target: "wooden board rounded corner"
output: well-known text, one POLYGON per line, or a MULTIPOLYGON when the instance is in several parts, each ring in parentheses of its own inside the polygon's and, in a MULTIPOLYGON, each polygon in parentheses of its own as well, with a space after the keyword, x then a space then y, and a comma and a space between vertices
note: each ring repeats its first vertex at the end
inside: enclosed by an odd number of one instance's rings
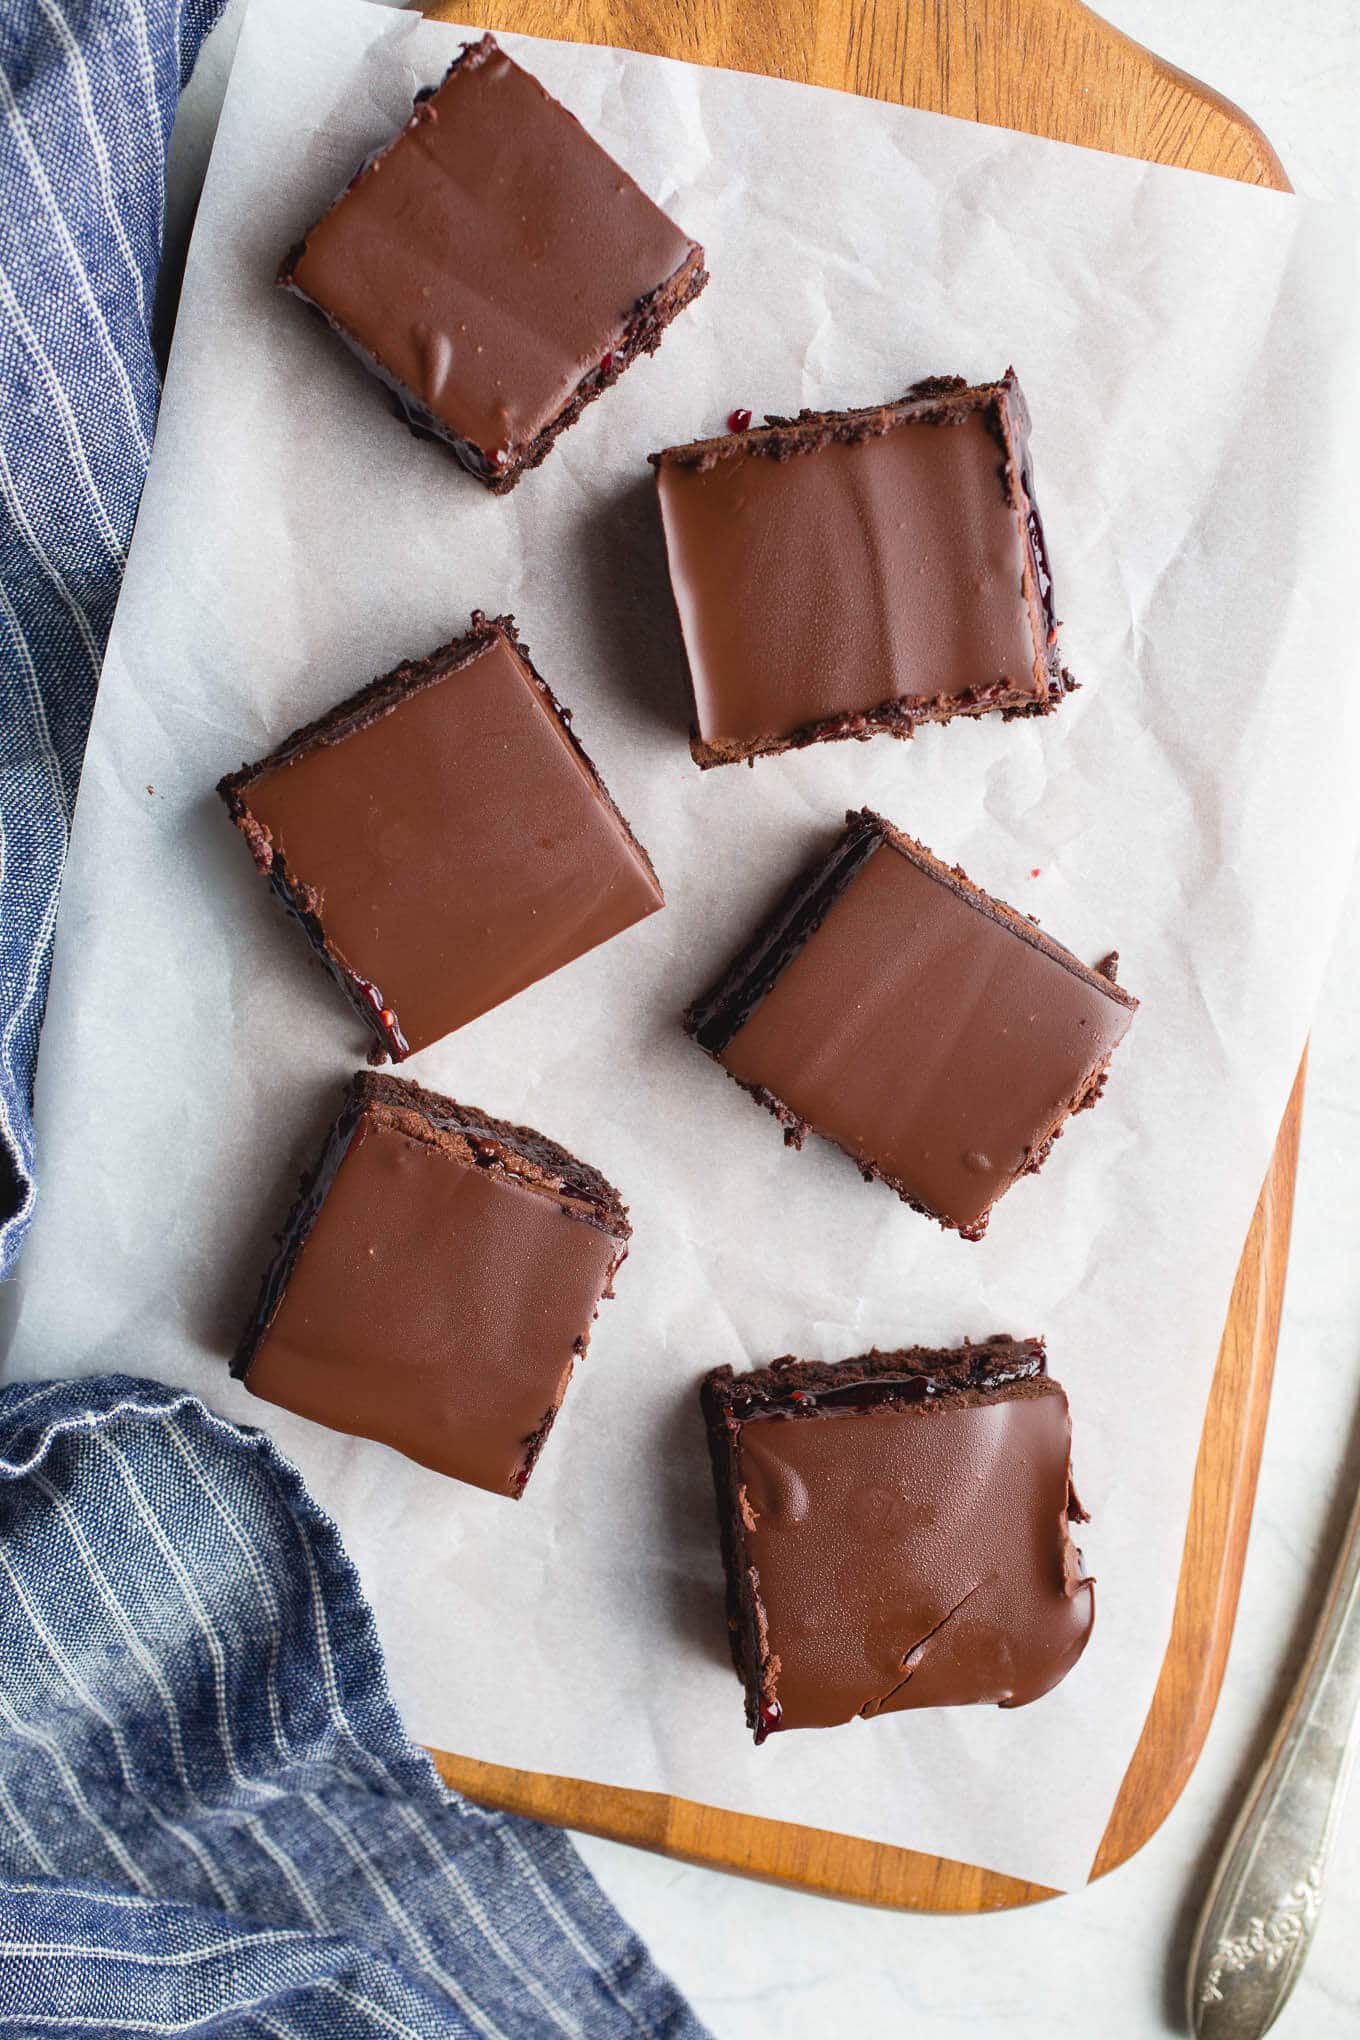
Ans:
MULTIPOLYGON (((911 0, 904 10, 883 0, 717 0, 700 10, 685 0, 496 0, 487 25, 505 31, 602 44, 812 83, 1164 164, 1285 190, 1291 187, 1274 149, 1253 122, 1221 95, 1153 55, 1075 0, 911 0)), ((1220 1689, 1233 1627, 1263 1441, 1286 1270, 1305 1071, 1301 1062, 1237 1272, 1202 1431, 1170 1639, 1147 1719, 1091 1869, 1093 1879, 1117 1868, 1149 1840, 1173 1808, 1198 1759, 1220 1689)), ((1051 1888, 923 1853, 648 1793, 503 1767, 434 1750, 433 1758, 446 1783, 487 1805, 702 1864, 859 1903, 931 1912, 978 1912, 1013 1908, 1055 1897, 1051 1888)), ((467 18, 458 0, 435 0, 423 10, 435 18, 467 18)), ((906 380, 923 367, 905 363, 906 380)))

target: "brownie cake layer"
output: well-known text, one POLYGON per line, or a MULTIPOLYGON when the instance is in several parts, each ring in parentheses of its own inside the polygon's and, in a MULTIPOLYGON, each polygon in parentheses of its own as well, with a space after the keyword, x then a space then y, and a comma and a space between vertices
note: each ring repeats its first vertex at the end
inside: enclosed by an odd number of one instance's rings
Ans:
POLYGON ((743 1376, 716 1369, 702 1387, 727 1583, 729 1636, 756 1742, 778 1729, 821 1726, 922 1706, 1029 1703, 1059 1683, 1085 1649, 1093 1619, 1093 1592, 1069 1529, 1086 1518, 1070 1481, 1070 1422, 1063 1390, 1046 1376, 1043 1341, 1000 1336, 952 1350, 913 1348, 828 1365, 785 1359, 743 1376))

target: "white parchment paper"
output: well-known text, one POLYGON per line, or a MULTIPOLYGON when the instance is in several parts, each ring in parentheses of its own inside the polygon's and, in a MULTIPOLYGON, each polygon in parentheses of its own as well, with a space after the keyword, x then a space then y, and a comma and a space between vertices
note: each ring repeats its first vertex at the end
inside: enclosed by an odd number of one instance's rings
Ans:
POLYGON ((43 1201, 12 1314, 11 1374, 127 1369, 182 1383, 277 1437, 339 1520, 374 1602, 406 1719, 420 1738, 483 1758, 690 1797, 949 1854, 1056 1885, 1083 1880, 1146 1711, 1167 1637, 1201 1417, 1233 1272, 1302 1045, 1355 843, 1360 742, 1352 712, 1355 443, 1341 398, 1353 333, 1353 219, 1299 201, 814 90, 587 48, 506 40, 707 248, 713 280, 704 297, 505 501, 394 423, 381 390, 271 279, 277 258, 457 50, 457 32, 346 0, 254 0, 202 198, 152 469, 98 701, 66 885, 39 1087, 43 1201), (463 629, 472 606, 510 610, 663 876, 668 910, 412 1061, 411 1075, 565 1140, 622 1186, 637 1228, 633 1251, 524 1503, 515 1507, 259 1404, 228 1380, 225 1361, 294 1188, 365 1042, 265 889, 211 792, 217 777, 390 665, 463 629), (718 1550, 694 1385, 704 1368, 997 1331, 1043 1332, 1070 1395, 1099 1614, 1091 1649, 1061 1689, 1029 1710, 908 1714, 751 1747, 725 1645, 718 1550), (1084 689, 1045 723, 982 722, 699 775, 687 757, 682 673, 645 452, 720 428, 729 410, 869 403, 930 372, 994 377, 1012 360, 1025 383, 1068 660, 1084 689), (1116 946, 1143 1006, 1101 1103, 1000 1206, 980 1246, 937 1231, 818 1142, 801 1154, 678 1031, 677 1016, 850 804, 872 803, 1091 959, 1116 946))

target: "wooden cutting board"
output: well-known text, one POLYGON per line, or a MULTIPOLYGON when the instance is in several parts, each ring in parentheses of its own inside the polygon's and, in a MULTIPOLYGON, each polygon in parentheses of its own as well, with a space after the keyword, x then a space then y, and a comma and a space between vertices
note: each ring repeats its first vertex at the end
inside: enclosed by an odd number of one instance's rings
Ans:
MULTIPOLYGON (((496 0, 486 24, 494 29, 604 44, 807 82, 1148 160, 1288 190, 1288 181, 1269 142, 1236 107, 1108 26, 1074 0, 631 0, 496 0)), ((1104 1875, 1139 1849, 1172 1808, 1197 1759, 1219 1691, 1234 1619, 1264 1433, 1287 1257, 1304 1073, 1301 1065, 1239 1266, 1206 1415, 1187 1530, 1171 1639, 1145 1726, 1091 1872, 1104 1875)), ((979 1911, 1020 1905, 1054 1895, 1045 1888, 950 1860, 670 1798, 500 1767, 435 1751, 445 1780, 481 1802, 711 1865, 850 1899, 921 1910, 979 1911)), ((439 0, 424 11, 456 21, 476 12, 464 0, 439 0)), ((734 1733, 739 1731, 739 1695, 733 1680, 734 1733)))

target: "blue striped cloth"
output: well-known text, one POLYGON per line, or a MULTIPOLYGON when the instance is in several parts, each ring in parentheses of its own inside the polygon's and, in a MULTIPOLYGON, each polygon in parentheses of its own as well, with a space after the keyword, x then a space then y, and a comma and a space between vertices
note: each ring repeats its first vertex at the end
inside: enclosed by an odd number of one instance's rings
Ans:
POLYGON ((166 152, 179 91, 223 0, 0 0, 0 1277, 10 1272, 33 1205, 32 1087, 60 878, 95 688, 149 457, 159 393, 150 332, 162 231, 166 152))
MULTIPOLYGON (((117 1378, 0 1391, 0 2035, 147 2033, 301 2036, 578 2036, 696 2040, 702 2029, 591 1880, 566 1836, 476 1809, 450 1793, 404 1733, 388 1693, 373 1622, 336 1532, 268 1441, 155 1384, 117 1378)), ((163 214, 166 151, 179 91, 222 0, 0 0, 0 1273, 10 1272, 33 1206, 32 1085, 62 864, 99 669, 150 451, 159 391, 150 335, 163 214)))
MULTIPOLYGON (((600 1892, 566 1835, 473 1807, 443 1787, 428 1758, 407 1740, 388 1692, 374 1623, 336 1530, 265 1435, 220 1420, 188 1394, 117 1376, 96 1382, 12 1385, 0 1391, 0 2033, 253 2034, 351 2040, 551 2036, 589 2040, 702 2040, 702 2029, 600 1892)), ((457 1677, 457 1637, 450 1638, 449 1677, 457 1677)))

